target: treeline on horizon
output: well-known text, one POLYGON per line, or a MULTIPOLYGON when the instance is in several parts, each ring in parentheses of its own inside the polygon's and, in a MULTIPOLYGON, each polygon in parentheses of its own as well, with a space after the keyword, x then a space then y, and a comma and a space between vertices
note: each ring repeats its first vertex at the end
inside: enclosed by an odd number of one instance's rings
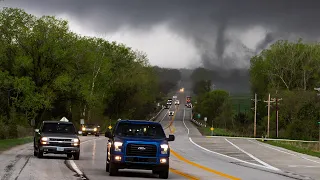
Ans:
POLYGON ((67 21, 50 16, 37 17, 20 9, 12 8, 3 8, 0 12, 0 139, 21 137, 33 133, 30 124, 33 119, 37 125, 44 120, 58 120, 64 116, 78 125, 83 117, 86 123, 99 123, 104 129, 108 124, 110 119, 146 119, 159 110, 156 103, 163 100, 168 92, 174 88, 180 78, 180 74, 178 70, 155 67, 151 66, 147 56, 144 52, 133 50, 125 45, 114 42, 109 42, 101 38, 81 36, 70 31, 67 21))
MULTIPOLYGON (((279 138, 284 138, 310 140, 317 140, 319 135, 320 107, 320 100, 314 88, 320 87, 320 43, 305 43, 300 39, 295 42, 280 40, 250 59, 250 70, 249 68, 251 96, 244 99, 247 103, 251 104, 252 109, 254 106, 254 102, 250 100, 253 99, 256 92, 259 101, 257 107, 257 137, 267 136, 267 105, 264 101, 268 100, 268 95, 270 92, 272 98, 283 98, 279 103, 279 138)), ((248 109, 248 112, 237 111, 232 108, 233 99, 238 97, 231 97, 229 91, 222 88, 217 88, 221 90, 213 90, 214 78, 209 70, 199 68, 191 74, 193 85, 193 91, 197 96, 197 103, 195 109, 195 113, 201 113, 202 117, 207 117, 214 120, 214 126, 227 129, 240 135, 253 136, 253 118, 254 111, 248 109)), ((276 118, 275 103, 271 103, 270 128, 270 137, 276 138, 276 118)), ((233 82, 236 84, 241 82, 233 82)))

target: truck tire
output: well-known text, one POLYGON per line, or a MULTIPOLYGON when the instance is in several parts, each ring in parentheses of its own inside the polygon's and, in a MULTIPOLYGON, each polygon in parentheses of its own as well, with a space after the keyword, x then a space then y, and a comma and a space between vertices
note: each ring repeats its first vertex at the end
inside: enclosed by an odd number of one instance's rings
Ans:
POLYGON ((43 156, 43 150, 42 152, 39 148, 38 150, 37 154, 37 158, 42 158, 43 156))
POLYGON ((79 160, 80 156, 80 152, 75 153, 73 154, 74 160, 79 160))
POLYGON ((168 169, 160 172, 159 173, 159 178, 164 179, 168 179, 169 174, 169 170, 168 169))
POLYGON ((110 176, 114 176, 118 174, 118 170, 112 162, 110 162, 109 165, 109 174, 110 176))
POLYGON ((106 172, 109 172, 109 164, 106 160, 106 172))
POLYGON ((34 156, 37 156, 37 153, 35 149, 34 150, 34 156))

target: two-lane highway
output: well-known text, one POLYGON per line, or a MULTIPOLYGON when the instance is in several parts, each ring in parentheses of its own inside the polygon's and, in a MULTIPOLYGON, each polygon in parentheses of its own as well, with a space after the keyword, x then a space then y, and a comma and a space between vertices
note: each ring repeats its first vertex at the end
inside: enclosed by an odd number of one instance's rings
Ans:
MULTIPOLYGON (((191 109, 185 107, 185 95, 188 93, 177 93, 180 102, 179 106, 174 105, 169 109, 163 110, 155 120, 161 123, 165 130, 167 135, 174 134, 176 137, 175 141, 170 142, 171 153, 170 162, 170 172, 169 179, 177 180, 180 179, 201 179, 205 180, 210 179, 214 180, 227 179, 266 180, 311 179, 320 179, 320 171, 317 171, 317 166, 320 162, 315 158, 304 156, 271 146, 267 148, 264 144, 258 144, 254 140, 219 137, 214 137, 210 138, 202 136, 190 120, 191 118, 191 109), (304 165, 302 172, 303 176, 299 173, 298 165, 304 165), (168 116, 168 110, 175 111, 174 116, 168 116), (278 161, 269 157, 279 155, 278 161), (286 155, 281 155, 281 153, 286 153, 286 155)), ((0 171, 1 180, 18 179, 30 179, 34 180, 47 179, 66 179, 70 180, 83 179, 98 180, 113 179, 117 180, 142 179, 157 179, 158 175, 153 175, 151 171, 137 170, 120 170, 119 176, 111 177, 105 169, 107 138, 90 136, 86 137, 80 136, 81 142, 81 151, 80 160, 69 160, 65 157, 52 156, 50 155, 42 159, 38 159, 32 156, 32 143, 15 148, 0 155, 1 164, 0 171), (83 172, 83 178, 76 175, 76 172, 82 174, 83 172), (71 171, 66 165, 70 167, 75 171, 71 171)))

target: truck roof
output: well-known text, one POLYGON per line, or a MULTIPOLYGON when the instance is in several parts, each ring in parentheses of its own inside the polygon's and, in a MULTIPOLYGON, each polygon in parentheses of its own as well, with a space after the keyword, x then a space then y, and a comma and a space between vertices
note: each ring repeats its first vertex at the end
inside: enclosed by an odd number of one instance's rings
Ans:
POLYGON ((54 123, 67 124, 74 124, 72 122, 58 121, 43 121, 43 123, 54 123))
POLYGON ((152 121, 142 120, 121 120, 117 122, 125 122, 135 124, 160 124, 160 123, 152 121))

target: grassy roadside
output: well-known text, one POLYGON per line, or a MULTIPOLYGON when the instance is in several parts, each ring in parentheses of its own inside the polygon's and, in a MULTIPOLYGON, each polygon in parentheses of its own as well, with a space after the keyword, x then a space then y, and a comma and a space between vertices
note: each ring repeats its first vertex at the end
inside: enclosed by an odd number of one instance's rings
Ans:
POLYGON ((271 145, 281 147, 290 150, 300 153, 305 154, 312 156, 319 157, 320 159, 320 151, 317 151, 316 149, 317 143, 313 143, 310 145, 311 143, 305 143, 293 142, 273 141, 267 140, 269 141, 259 141, 265 143, 266 143, 271 145), (303 145, 304 144, 306 145, 303 145))
POLYGON ((192 122, 199 131, 203 136, 212 136, 210 135, 219 136, 239 136, 235 133, 224 129, 218 128, 214 128, 213 132, 209 129, 212 127, 206 126, 208 127, 203 127, 199 126, 196 124, 192 122))
POLYGON ((29 143, 33 141, 33 137, 29 136, 28 137, 13 139, 8 139, 0 140, 0 152, 7 150, 15 146, 24 144, 29 143))

